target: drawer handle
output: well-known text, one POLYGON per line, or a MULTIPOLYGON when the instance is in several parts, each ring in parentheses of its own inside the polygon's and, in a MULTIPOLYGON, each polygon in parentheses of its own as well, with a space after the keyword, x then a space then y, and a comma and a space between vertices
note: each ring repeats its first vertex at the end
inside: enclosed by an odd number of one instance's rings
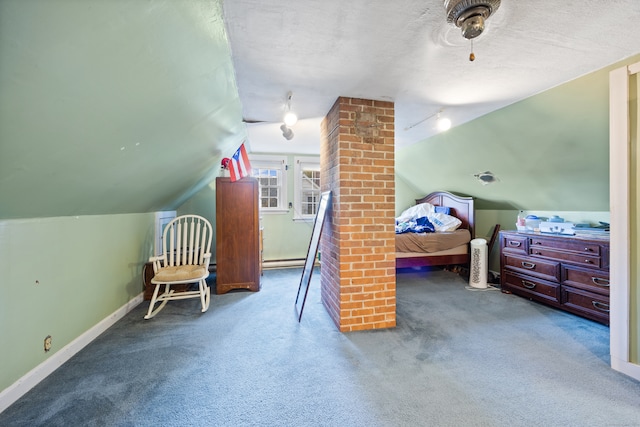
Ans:
POLYGON ((534 289, 536 285, 535 283, 524 280, 522 280, 522 286, 528 289, 534 289))
POLYGON ((594 284, 600 286, 609 287, 610 285, 610 283, 608 279, 604 279, 596 277, 592 277, 591 279, 594 284))
POLYGON ((521 242, 517 241, 508 241, 508 245, 512 247, 519 247, 521 246, 521 242))
POLYGON ((585 246, 584 251, 589 252, 593 252, 593 249, 588 247, 586 247, 585 246))
POLYGON ((584 262, 588 264, 593 264, 593 261, 588 259, 584 259, 586 260, 584 262))
POLYGON ((536 266, 536 264, 534 263, 523 261, 521 263, 523 268, 528 269, 534 269, 536 266))
POLYGON ((592 301, 592 305, 598 310, 609 313, 607 312, 611 311, 609 309, 609 305, 596 301, 592 301))

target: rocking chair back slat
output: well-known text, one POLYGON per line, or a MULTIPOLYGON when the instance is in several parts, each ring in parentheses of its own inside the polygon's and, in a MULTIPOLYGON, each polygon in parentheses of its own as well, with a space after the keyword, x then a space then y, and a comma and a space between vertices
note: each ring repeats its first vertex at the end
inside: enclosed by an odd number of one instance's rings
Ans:
POLYGON ((193 262, 200 264, 201 262, 201 253, 202 249, 199 241, 200 237, 200 232, 202 227, 200 225, 200 221, 198 221, 198 225, 195 229, 195 236, 193 239, 192 246, 194 249, 194 251, 192 251, 193 255, 195 258, 193 262))
POLYGON ((186 250, 185 252, 186 244, 186 240, 188 237, 188 232, 186 220, 177 225, 180 231, 180 243, 177 249, 178 250, 177 257, 177 265, 186 265, 186 250))
POLYGON ((180 249, 182 245, 182 229, 180 225, 180 222, 179 222, 175 224, 176 234, 176 244, 174 249, 175 263, 174 265, 176 266, 180 265, 180 249))
MULTIPOLYGON (((175 228, 174 223, 171 223, 167 229, 169 233, 169 248, 168 254, 165 250, 165 254, 169 257, 168 263, 169 267, 174 265, 175 243, 175 228)), ((166 243, 166 238, 165 241, 166 243)))
MULTIPOLYGON (((189 248, 188 255, 188 263, 190 264, 194 264, 194 253, 195 249, 194 242, 195 227, 196 221, 197 220, 193 219, 190 224, 189 238, 188 247, 189 248)), ((195 264, 196 262, 197 264, 197 258, 196 260, 195 264)))
POLYGON ((205 254, 206 243, 207 234, 206 229, 203 229, 202 236, 201 234, 200 241, 200 248, 199 255, 201 259, 203 258, 205 254))

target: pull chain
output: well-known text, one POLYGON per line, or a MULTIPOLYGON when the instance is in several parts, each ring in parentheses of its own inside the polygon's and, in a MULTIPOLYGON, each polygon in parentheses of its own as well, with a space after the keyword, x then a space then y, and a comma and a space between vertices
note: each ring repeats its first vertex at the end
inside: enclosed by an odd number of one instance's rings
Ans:
POLYGON ((469 61, 473 62, 475 59, 475 54, 473 52, 473 39, 470 40, 471 44, 471 51, 469 57, 469 61))

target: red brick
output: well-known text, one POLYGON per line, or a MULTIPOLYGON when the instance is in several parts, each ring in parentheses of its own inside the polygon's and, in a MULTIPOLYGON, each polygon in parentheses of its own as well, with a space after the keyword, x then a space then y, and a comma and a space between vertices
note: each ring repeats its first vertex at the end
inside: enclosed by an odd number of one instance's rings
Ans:
POLYGON ((341 331, 348 331, 395 326, 395 256, 393 219, 395 215, 394 114, 393 103, 388 101, 376 101, 340 97, 322 122, 321 131, 323 140, 321 160, 322 174, 321 187, 324 191, 331 189, 334 193, 334 197, 329 226, 324 228, 320 246, 323 250, 322 289, 322 299, 331 317, 341 331), (358 120, 362 125, 377 124, 377 136, 362 136, 356 128, 358 120))

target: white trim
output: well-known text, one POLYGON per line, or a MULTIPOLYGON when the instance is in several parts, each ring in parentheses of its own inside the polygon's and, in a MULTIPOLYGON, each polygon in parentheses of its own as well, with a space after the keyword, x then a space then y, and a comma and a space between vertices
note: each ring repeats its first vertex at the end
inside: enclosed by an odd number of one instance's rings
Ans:
MULTIPOLYGON (((279 200, 280 206, 276 208, 264 208, 260 206, 260 214, 281 214, 289 212, 288 207, 287 164, 287 156, 261 155, 250 155, 249 157, 252 165, 252 169, 262 168, 267 169, 280 169, 280 185, 279 200)), ((261 196, 259 194, 259 201, 261 196)))
POLYGON ((271 155, 253 154, 249 154, 250 161, 253 167, 254 167, 253 163, 282 163, 286 164, 287 160, 287 156, 279 155, 271 155))
POLYGON ((154 251, 154 256, 160 256, 163 251, 163 246, 162 241, 164 229, 167 224, 173 219, 176 218, 176 211, 159 211, 155 213, 155 228, 154 251))
POLYGON ((610 71, 610 216, 612 225, 610 235, 610 280, 612 284, 610 291, 610 343, 611 367, 640 381, 640 365, 629 362, 630 320, 630 250, 631 246, 629 208, 630 175, 629 158, 630 135, 629 100, 629 74, 640 72, 640 63, 610 71))
POLYGON ((625 361, 617 359, 612 356, 611 359, 611 368, 635 379, 640 380, 640 365, 635 364, 625 361))
MULTIPOLYGON (((311 215, 301 215, 302 205, 301 195, 302 191, 301 187, 302 181, 302 169, 305 164, 307 169, 310 169, 320 171, 320 160, 319 156, 314 157, 308 156, 303 157, 297 155, 294 159, 294 202, 293 207, 294 213, 293 217, 294 221, 315 221, 315 214, 311 215)), ((320 191, 318 191, 318 204, 320 201, 320 191)))
POLYGON ((90 343, 96 338, 128 313, 139 304, 143 302, 143 293, 140 294, 71 342, 53 354, 46 360, 34 368, 10 386, 0 392, 0 413, 6 409, 44 379, 90 343))
POLYGON ((610 282, 615 285, 610 287, 610 347, 611 359, 628 362, 629 344, 629 311, 628 307, 629 295, 629 262, 628 211, 629 171, 628 148, 628 88, 627 67, 615 70, 610 73, 610 214, 612 227, 610 233, 610 282))

